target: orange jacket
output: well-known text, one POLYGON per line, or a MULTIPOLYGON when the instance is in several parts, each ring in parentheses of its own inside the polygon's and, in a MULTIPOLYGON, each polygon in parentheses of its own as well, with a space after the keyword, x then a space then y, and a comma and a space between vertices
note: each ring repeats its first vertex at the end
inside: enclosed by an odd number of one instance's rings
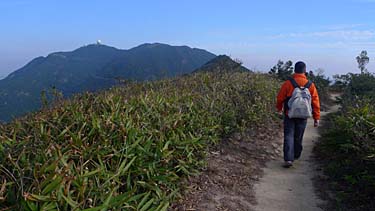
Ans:
MULTIPOLYGON (((283 110, 285 99, 286 101, 288 97, 291 97, 293 92, 294 88, 292 84, 288 79, 282 86, 278 94, 277 99, 277 103, 276 107, 279 112, 283 110)), ((310 86, 309 90, 312 97, 313 118, 316 120, 320 120, 320 102, 317 90, 315 85, 314 83, 310 86)), ((301 74, 295 73, 293 76, 298 85, 303 86, 307 84, 308 80, 305 74, 301 74)), ((287 110, 286 113, 287 115, 287 110)))

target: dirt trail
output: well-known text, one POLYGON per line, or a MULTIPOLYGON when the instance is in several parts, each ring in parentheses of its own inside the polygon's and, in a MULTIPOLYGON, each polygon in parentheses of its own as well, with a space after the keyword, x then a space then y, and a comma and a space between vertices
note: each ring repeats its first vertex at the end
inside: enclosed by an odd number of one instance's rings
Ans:
MULTIPOLYGON (((225 140, 209 152, 207 163, 207 167, 199 176, 193 177, 186 181, 187 188, 184 193, 184 197, 173 205, 170 210, 199 211, 250 211, 254 210, 263 211, 300 211, 323 210, 319 207, 324 205, 324 201, 320 200, 314 190, 312 178, 318 174, 314 165, 312 154, 313 146, 318 137, 318 129, 313 127, 313 121, 309 120, 305 135, 303 144, 304 148, 302 156, 295 164, 294 168, 286 169, 282 167, 283 162, 282 153, 282 137, 280 136, 281 124, 277 123, 270 124, 260 129, 254 130, 250 130, 244 133, 235 135, 225 140)), ((338 109, 337 105, 330 108, 331 112, 338 109)), ((322 112, 322 116, 326 115, 329 112, 322 112)))
POLYGON ((270 140, 280 140, 280 135, 281 125, 275 122, 273 125, 268 125, 261 129, 247 131, 243 133, 235 134, 222 142, 209 152, 207 163, 207 168, 198 176, 190 178, 186 183, 187 188, 183 198, 171 207, 171 210, 198 211, 247 211, 252 210, 253 205, 255 204, 254 185, 259 180, 263 168, 268 160, 276 157, 280 152, 281 146, 277 143, 270 144, 270 140))
MULTIPOLYGON (((295 162, 294 167, 288 169, 282 168, 282 155, 280 155, 279 159, 273 160, 267 163, 267 166, 264 170, 264 176, 261 178, 259 183, 255 185, 255 189, 257 204, 253 209, 260 211, 309 211, 322 210, 320 207, 325 203, 317 197, 317 195, 314 191, 313 181, 312 180, 316 173, 315 171, 316 167, 313 161, 312 154, 314 143, 319 138, 318 129, 313 127, 313 120, 309 120, 305 133, 303 144, 304 148, 301 158, 295 162)), ((337 106, 330 107, 330 112, 337 110, 337 106)), ((326 115, 329 112, 322 112, 322 116, 326 115)))

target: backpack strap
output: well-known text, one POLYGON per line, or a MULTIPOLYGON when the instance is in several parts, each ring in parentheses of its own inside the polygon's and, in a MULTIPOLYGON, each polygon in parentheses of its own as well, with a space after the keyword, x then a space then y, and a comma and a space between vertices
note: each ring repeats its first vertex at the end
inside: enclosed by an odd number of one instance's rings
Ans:
MULTIPOLYGON (((300 87, 297 83, 294 78, 290 77, 288 80, 291 82, 294 88, 300 87)), ((313 82, 309 80, 303 87, 309 89, 313 83, 313 82)))
POLYGON ((295 79, 291 77, 288 79, 292 84, 294 88, 300 87, 299 86, 295 80, 295 79))
MULTIPOLYGON (((288 101, 292 98, 290 97, 292 96, 288 97, 284 100, 284 111, 285 113, 288 109, 289 111, 288 101)), ((300 87, 299 86, 293 77, 289 77, 288 81, 289 80, 290 81, 294 88, 300 87)))
POLYGON ((308 89, 310 88, 313 83, 313 82, 309 80, 304 87, 308 89))
POLYGON ((292 97, 287 97, 284 101, 283 105, 284 103, 283 107, 284 105, 284 113, 288 112, 286 111, 290 109, 289 108, 288 103, 291 98, 292 97))

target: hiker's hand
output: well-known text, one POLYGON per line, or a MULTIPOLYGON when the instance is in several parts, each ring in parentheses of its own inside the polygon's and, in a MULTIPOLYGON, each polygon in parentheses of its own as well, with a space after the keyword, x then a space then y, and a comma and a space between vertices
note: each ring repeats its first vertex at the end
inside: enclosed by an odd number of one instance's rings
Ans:
POLYGON ((278 111, 277 114, 277 116, 281 119, 283 119, 283 111, 278 111))
POLYGON ((319 125, 320 121, 318 120, 314 120, 314 127, 319 127, 319 125))

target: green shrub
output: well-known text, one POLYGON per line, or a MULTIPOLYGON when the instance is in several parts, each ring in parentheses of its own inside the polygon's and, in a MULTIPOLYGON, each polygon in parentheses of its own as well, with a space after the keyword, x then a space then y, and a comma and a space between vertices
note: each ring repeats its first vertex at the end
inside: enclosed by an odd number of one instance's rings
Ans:
POLYGON ((265 75, 246 73, 200 73, 195 75, 149 83, 133 83, 124 87, 119 87, 97 94, 88 93, 76 96, 71 100, 62 102, 50 109, 35 113, 6 125, 0 125, 0 208, 10 207, 15 210, 166 210, 178 194, 181 178, 198 172, 204 163, 204 158, 207 147, 218 142, 221 137, 241 128, 252 127, 271 121, 275 118, 271 112, 279 82, 265 75))
POLYGON ((310 71, 307 75, 308 79, 312 81, 315 85, 317 89, 319 96, 321 104, 321 108, 324 106, 329 105, 331 104, 330 93, 330 84, 331 82, 329 78, 324 75, 324 71, 320 69, 318 69, 315 74, 313 71, 310 71))
POLYGON ((369 74, 363 74, 359 75, 351 75, 341 99, 341 111, 333 116, 329 121, 329 128, 322 136, 322 141, 318 144, 317 149, 322 159, 327 163, 325 170, 332 180, 337 194, 340 198, 339 206, 344 206, 350 210, 371 210, 375 209, 375 203, 373 200, 375 197, 375 107, 373 93, 367 90, 375 90, 375 81, 373 76, 369 74))
POLYGON ((343 93, 342 99, 346 101, 341 104, 344 106, 351 106, 354 99, 355 100, 356 100, 360 98, 370 98, 375 99, 375 77, 373 74, 369 73, 357 74, 350 73, 348 74, 339 76, 335 76, 336 81, 334 85, 334 86, 339 87, 339 89, 344 92, 343 93))

